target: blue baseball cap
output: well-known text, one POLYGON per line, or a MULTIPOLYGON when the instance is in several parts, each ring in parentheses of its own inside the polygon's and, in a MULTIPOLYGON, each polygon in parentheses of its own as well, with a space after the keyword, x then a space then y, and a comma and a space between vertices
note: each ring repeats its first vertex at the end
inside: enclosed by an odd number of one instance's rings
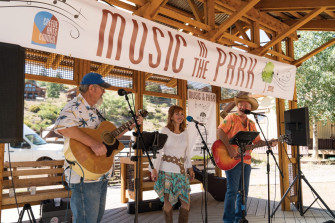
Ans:
POLYGON ((112 86, 103 80, 101 75, 97 73, 91 72, 89 73, 88 73, 82 78, 81 85, 90 85, 95 84, 99 85, 104 88, 108 88, 112 86))

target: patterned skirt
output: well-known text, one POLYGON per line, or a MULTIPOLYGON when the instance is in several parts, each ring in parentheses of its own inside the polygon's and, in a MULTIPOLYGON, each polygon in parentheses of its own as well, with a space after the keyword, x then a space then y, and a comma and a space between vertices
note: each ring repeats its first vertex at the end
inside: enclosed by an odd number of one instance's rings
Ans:
POLYGON ((178 202, 178 198, 186 203, 189 203, 189 194, 191 190, 188 177, 182 174, 178 173, 173 173, 169 172, 159 171, 158 176, 158 178, 155 184, 154 189, 158 195, 160 199, 161 202, 164 202, 164 194, 168 194, 169 196, 169 201, 172 206, 178 202))

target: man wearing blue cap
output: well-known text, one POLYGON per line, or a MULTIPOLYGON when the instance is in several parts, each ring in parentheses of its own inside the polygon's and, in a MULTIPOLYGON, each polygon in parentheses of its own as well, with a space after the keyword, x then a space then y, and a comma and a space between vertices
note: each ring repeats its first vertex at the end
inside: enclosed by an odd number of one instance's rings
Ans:
MULTIPOLYGON (((55 123, 55 132, 64 136, 65 140, 64 147, 68 149, 69 138, 74 139, 84 144, 92 149, 96 156, 105 156, 107 151, 106 145, 96 140, 84 132, 79 129, 82 128, 90 128, 94 129, 98 127, 101 122, 105 121, 105 118, 99 112, 96 107, 102 103, 102 97, 105 92, 105 89, 110 87, 111 85, 105 82, 100 74, 91 72, 85 75, 82 80, 79 87, 80 94, 69 102, 63 109, 55 123)), ((71 200, 71 209, 74 219, 73 223, 86 223, 101 222, 105 208, 107 189, 108 180, 111 170, 110 170, 96 181, 91 181, 83 179, 76 172, 71 169, 67 169, 65 172, 66 180, 68 183, 72 193, 71 200)), ((143 119, 139 116, 138 123, 141 124, 143 119)), ((134 124, 129 127, 134 129, 135 125, 134 124)), ((125 131, 119 135, 119 137, 123 135, 126 131, 125 131)), ((69 163, 65 162, 65 167, 67 167, 69 163)))

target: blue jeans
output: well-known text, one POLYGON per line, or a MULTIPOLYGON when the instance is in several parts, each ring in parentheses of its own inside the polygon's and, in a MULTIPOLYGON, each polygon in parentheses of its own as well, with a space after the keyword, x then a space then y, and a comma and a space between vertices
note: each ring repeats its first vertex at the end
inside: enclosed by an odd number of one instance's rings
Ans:
MULTIPOLYGON (((225 171, 226 175, 227 183, 227 189, 224 202, 224 212, 223 219, 224 223, 238 223, 242 216, 242 195, 238 192, 241 191, 242 182, 241 180, 242 172, 242 166, 241 168, 242 163, 241 162, 231 170, 225 171)), ((244 164, 244 171, 245 193, 245 204, 247 203, 247 199, 249 184, 251 170, 251 166, 248 164, 244 164)), ((246 214, 246 205, 244 207, 245 212, 246 214)))
POLYGON ((70 186, 72 194, 71 199, 71 209, 74 219, 73 223, 90 223, 101 222, 105 209, 107 190, 108 180, 107 179, 98 182, 86 183, 71 184, 70 186))

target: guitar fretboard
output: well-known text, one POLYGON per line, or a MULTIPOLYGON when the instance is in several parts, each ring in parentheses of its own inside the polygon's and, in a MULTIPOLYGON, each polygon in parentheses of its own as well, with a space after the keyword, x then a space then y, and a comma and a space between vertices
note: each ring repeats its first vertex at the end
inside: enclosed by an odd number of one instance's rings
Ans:
MULTIPOLYGON (((260 142, 253 145, 247 145, 247 148, 245 149, 250 150, 260 147, 265 146, 267 145, 265 141, 264 142, 260 142)), ((275 140, 270 140, 269 143, 270 145, 272 141, 277 141, 275 140)))
POLYGON ((134 122, 133 120, 129 120, 129 121, 125 123, 113 131, 112 130, 111 135, 115 138, 119 135, 125 130, 129 128, 127 127, 130 127, 134 122))

